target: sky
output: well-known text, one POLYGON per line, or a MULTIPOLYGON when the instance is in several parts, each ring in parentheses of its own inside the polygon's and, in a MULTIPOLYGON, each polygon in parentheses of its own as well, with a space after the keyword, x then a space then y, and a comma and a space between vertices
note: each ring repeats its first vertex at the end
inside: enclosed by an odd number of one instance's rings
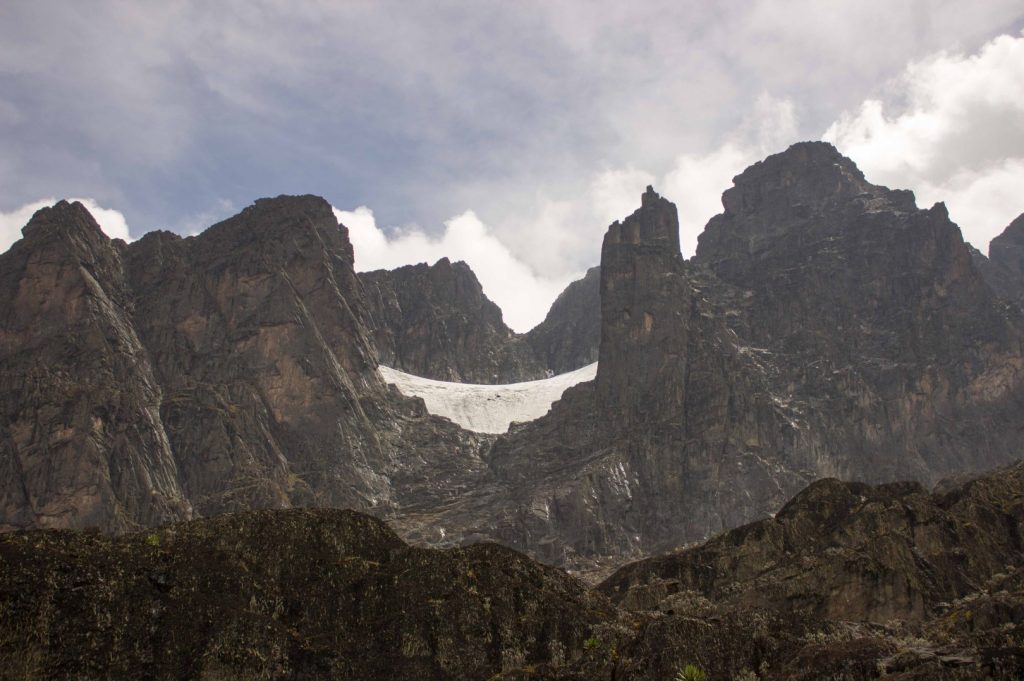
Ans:
POLYGON ((0 4, 0 251, 8 248, 34 210, 64 197, 82 198, 109 235, 131 239, 157 228, 192 235, 267 195, 311 193, 326 197, 350 231, 359 271, 448 258, 467 260, 513 329, 523 332, 539 322, 563 287, 599 261, 600 240, 608 224, 633 212, 647 183, 679 206, 683 252, 690 256, 706 220, 721 210, 720 195, 746 166, 801 139, 826 139, 855 161, 873 183, 914 190, 922 207, 944 200, 968 241, 982 250, 1024 207, 1024 8, 1018 0, 857 0, 759 0, 713 3, 698 0, 401 2, 246 0, 144 2, 111 0, 11 0, 0 4))

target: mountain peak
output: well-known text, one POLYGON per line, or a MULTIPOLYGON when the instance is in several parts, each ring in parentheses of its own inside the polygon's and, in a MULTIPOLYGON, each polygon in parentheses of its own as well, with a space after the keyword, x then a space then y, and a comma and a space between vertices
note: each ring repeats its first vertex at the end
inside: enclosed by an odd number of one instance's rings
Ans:
POLYGON ((304 259, 326 250, 351 265, 355 260, 347 228, 339 224, 329 203, 323 198, 313 195, 281 195, 276 197, 258 199, 239 213, 210 227, 197 237, 198 248, 207 253, 235 254, 241 249, 252 249, 262 260, 273 259, 284 262, 292 258, 304 259))
POLYGON ((654 205, 658 200, 662 198, 654 189, 652 185, 647 185, 644 193, 641 198, 641 205, 644 207, 654 205))
POLYGON ((622 221, 615 221, 609 228, 604 240, 605 247, 622 244, 627 245, 646 245, 662 247, 675 254, 679 254, 679 226, 676 205, 662 197, 649 184, 641 198, 641 207, 622 221))
POLYGON ((46 239, 61 234, 74 234, 82 236, 91 241, 97 239, 108 240, 99 225, 89 211, 81 202, 61 200, 52 206, 44 207, 35 212, 22 231, 23 237, 30 240, 46 239))
POLYGON ((1017 241, 1024 242, 1024 213, 1023 213, 1012 221, 1004 231, 997 239, 1008 238, 1017 241))
POLYGON ((825 142, 802 142, 793 145, 783 152, 772 155, 748 168, 734 178, 734 185, 723 194, 722 201, 727 214, 747 214, 769 210, 774 212, 802 205, 811 206, 849 199, 860 195, 878 193, 880 189, 868 183, 855 163, 838 152, 834 146, 825 142))
POLYGON ((989 251, 989 258, 995 269, 989 268, 984 269, 990 284, 1001 296, 1015 301, 1024 307, 1024 213, 1010 223, 1004 231, 990 242, 989 251))

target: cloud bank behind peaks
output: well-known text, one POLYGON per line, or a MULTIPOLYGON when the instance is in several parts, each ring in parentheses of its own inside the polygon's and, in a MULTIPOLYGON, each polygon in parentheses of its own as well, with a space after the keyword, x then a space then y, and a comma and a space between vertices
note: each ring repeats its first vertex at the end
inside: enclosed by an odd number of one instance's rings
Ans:
MULTIPOLYGON (((4 213, 0 211, 0 253, 5 252, 13 243, 21 238, 21 230, 28 222, 36 211, 42 208, 51 206, 58 202, 56 198, 45 198, 22 206, 10 212, 4 213)), ((128 241, 132 240, 125 217, 120 211, 101 207, 92 198, 70 198, 70 202, 80 201, 92 215, 106 235, 112 238, 118 238, 128 241)))
POLYGON ((502 309, 505 321, 513 330, 524 333, 542 320, 548 308, 541 301, 549 304, 574 277, 570 276, 552 278, 541 276, 511 253, 508 249, 472 211, 465 212, 445 222, 444 232, 435 237, 415 228, 397 229, 388 234, 377 225, 372 210, 362 205, 352 211, 334 210, 337 220, 348 228, 354 250, 356 271, 392 269, 405 265, 425 262, 431 264, 444 257, 465 261, 477 276, 486 295, 502 309))
POLYGON ((1024 66, 1024 36, 1002 35, 988 42, 974 56, 941 52, 911 64, 889 84, 890 100, 868 99, 857 110, 843 113, 823 136, 855 161, 872 182, 914 190, 922 207, 943 200, 967 239, 984 252, 988 242, 1024 210, 1024 66))

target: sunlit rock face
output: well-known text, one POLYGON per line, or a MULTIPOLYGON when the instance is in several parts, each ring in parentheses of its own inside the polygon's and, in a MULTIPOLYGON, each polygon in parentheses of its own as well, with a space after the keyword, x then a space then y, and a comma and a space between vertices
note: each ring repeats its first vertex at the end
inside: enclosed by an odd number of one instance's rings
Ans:
POLYGON ((189 518, 193 511, 178 477, 174 455, 160 416, 162 393, 155 370, 130 319, 133 302, 125 271, 123 242, 111 242, 82 204, 62 202, 38 211, 23 231, 25 237, 0 257, 0 296, 4 301, 0 337, 0 530, 27 526, 54 527, 98 525, 114 530, 189 518))

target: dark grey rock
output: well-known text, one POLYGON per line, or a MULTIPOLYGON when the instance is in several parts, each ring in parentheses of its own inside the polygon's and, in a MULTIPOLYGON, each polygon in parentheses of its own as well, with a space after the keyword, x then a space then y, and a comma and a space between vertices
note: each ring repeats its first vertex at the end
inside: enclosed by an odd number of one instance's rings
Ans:
POLYGON ((513 333, 504 323, 500 308, 486 297, 475 275, 465 262, 452 263, 444 257, 433 265, 420 264, 359 274, 373 321, 373 337, 381 362, 387 366, 416 375, 440 380, 470 383, 498 384, 534 380, 545 377, 545 369, 523 337, 513 333))
POLYGON ((0 258, 0 290, 7 301, 0 352, 2 423, 0 466, 3 470, 2 527, 97 527, 114 532, 230 510, 314 505, 353 507, 383 515, 443 502, 488 474, 478 452, 481 439, 423 411, 422 405, 394 394, 380 381, 362 286, 352 269, 352 247, 323 198, 280 197, 261 201, 196 237, 186 239, 156 232, 128 246, 108 240, 82 206, 62 203, 38 213, 25 230, 26 237, 0 258), (413 446, 415 456, 400 455, 413 446))
POLYGON ((998 236, 990 242, 988 260, 981 270, 986 280, 997 294, 1024 309, 1024 214, 1017 218, 998 236))
POLYGON ((601 330, 600 266, 589 269, 583 278, 572 283, 558 296, 542 323, 525 334, 526 341, 530 344, 542 365, 556 375, 574 370, 598 361, 601 330))

